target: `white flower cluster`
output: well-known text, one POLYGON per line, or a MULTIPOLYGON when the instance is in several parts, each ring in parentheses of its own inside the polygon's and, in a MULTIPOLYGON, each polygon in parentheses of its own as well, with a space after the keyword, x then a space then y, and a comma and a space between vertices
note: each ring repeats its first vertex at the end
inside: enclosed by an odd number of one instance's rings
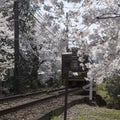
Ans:
POLYGON ((55 32, 53 31, 51 32, 55 35, 59 33, 59 34, 61 39, 56 39, 53 37, 48 38, 48 37, 44 38, 42 32, 38 40, 40 45, 43 44, 43 48, 48 54, 48 50, 50 50, 52 54, 47 55, 50 56, 45 58, 47 59, 51 59, 55 58, 53 54, 56 50, 57 54, 61 53, 60 48, 65 50, 65 46, 69 43, 69 47, 78 47, 79 45, 79 50, 78 54, 81 55, 82 53, 86 53, 89 54, 90 58, 93 63, 88 64, 87 66, 89 67, 88 78, 89 80, 93 79, 98 83, 102 82, 104 78, 108 76, 116 69, 120 69, 119 67, 120 61, 119 54, 120 56, 120 30, 119 32, 120 24, 119 17, 114 17, 120 15, 120 13, 119 0, 98 0, 100 1, 93 0, 89 0, 87 3, 86 0, 82 0, 82 1, 77 3, 71 2, 67 3, 67 1, 59 0, 54 1, 44 0, 44 4, 39 3, 40 9, 36 14, 37 17, 40 21, 40 14, 44 17, 46 21, 42 21, 42 22, 46 28, 54 28, 54 26, 58 26, 55 32), (65 37, 66 22, 66 13, 68 13, 68 36, 69 42, 65 39, 64 35, 65 37), (66 44, 63 44, 63 42, 66 43, 66 44), (56 47, 59 48, 59 49, 56 49, 56 47), (64 42, 62 38, 64 38, 64 42), (63 34, 63 36, 60 35, 63 34))

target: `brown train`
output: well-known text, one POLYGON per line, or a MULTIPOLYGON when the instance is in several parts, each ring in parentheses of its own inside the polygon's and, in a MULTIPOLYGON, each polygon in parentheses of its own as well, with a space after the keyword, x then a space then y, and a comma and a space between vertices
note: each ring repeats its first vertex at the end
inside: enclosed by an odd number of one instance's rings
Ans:
POLYGON ((79 86, 81 87, 89 83, 89 81, 87 81, 86 82, 85 77, 87 77, 88 68, 85 66, 86 65, 84 64, 89 62, 88 57, 88 55, 83 54, 83 62, 79 62, 81 61, 78 60, 77 51, 78 51, 77 48, 73 48, 71 52, 69 52, 62 54, 62 79, 63 81, 67 80, 68 82, 69 87, 74 87, 79 86), (80 66, 81 63, 84 65, 80 66))

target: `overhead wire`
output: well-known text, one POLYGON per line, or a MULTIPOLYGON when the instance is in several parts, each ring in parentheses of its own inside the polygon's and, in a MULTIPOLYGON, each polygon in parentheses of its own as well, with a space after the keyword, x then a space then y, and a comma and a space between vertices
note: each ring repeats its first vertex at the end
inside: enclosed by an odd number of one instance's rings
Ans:
MULTIPOLYGON (((43 20, 42 22, 48 23, 44 21, 41 17, 39 19, 43 20)), ((39 18, 39 14, 36 13, 36 16, 37 14, 39 18)), ((55 32, 57 31, 53 30, 54 33, 57 33, 55 32)), ((51 30, 54 29, 53 27, 51 30)))
MULTIPOLYGON (((40 8, 37 8, 37 12, 39 16, 40 18, 41 16, 41 20, 42 18, 45 22, 46 20, 46 23, 48 23, 48 19, 45 18, 40 11, 40 8)), ((55 30, 54 30, 55 25, 50 29, 54 29, 52 30, 51 31, 55 32, 53 33, 57 33, 58 40, 61 35, 60 33, 59 33, 55 30)))
MULTIPOLYGON (((45 19, 45 17, 43 17, 39 10, 41 9, 39 9, 36 13, 40 19, 41 18, 44 22, 48 23, 48 19, 45 19)), ((56 32, 58 37, 59 33, 56 31, 54 30, 53 30, 55 34, 56 32)), ((54 29, 55 25, 54 26, 49 29, 54 29)))
MULTIPOLYGON (((35 17, 32 12, 29 11, 30 13, 38 23, 39 23, 38 26, 41 27, 39 24, 40 24, 43 25, 38 19, 38 18, 35 17)), ((45 30, 46 28, 47 30, 50 34, 56 38, 57 38, 52 32, 45 27, 44 26, 45 30)), ((53 39, 51 38, 49 37, 49 39, 53 39)))
MULTIPOLYGON (((30 13, 39 24, 44 25, 37 19, 39 18, 35 17, 31 11, 29 11, 30 13)), ((55 37, 56 37, 49 29, 45 27, 46 29, 47 30, 48 30, 50 34, 51 34, 55 37)))
MULTIPOLYGON (((55 36, 57 35, 55 35, 49 30, 48 32, 52 33, 50 34, 52 35, 56 38, 57 38, 60 39, 56 36, 61 36, 59 35, 55 36)), ((40 23, 40 22, 34 15, 34 17, 37 21, 39 23, 42 25, 44 24, 40 23)), ((46 27, 45 26, 45 28, 46 28, 46 27)), ((47 29, 48 29, 48 28, 47 27, 47 29)))
MULTIPOLYGON (((40 9, 38 8, 37 7, 37 12, 36 13, 40 19, 41 18, 44 22, 45 20, 47 24, 48 20, 47 22, 48 18, 46 21, 46 19, 42 14, 41 12, 40 14, 40 9)), ((55 25, 52 29, 54 30, 52 30, 55 34, 56 31, 54 29, 55 25)), ((57 36, 61 37, 60 36, 62 35, 57 32, 57 36)), ((68 9, 69 8, 69 9, 72 8, 74 8, 72 7, 64 7, 68 9)), ((74 7, 76 8, 80 9, 79 8, 81 7, 74 7)), ((39 22, 37 19, 36 20, 39 22)), ((47 27, 47 29, 48 29, 48 28, 47 27)), ((59 39, 59 38, 58 37, 58 39, 59 39)))
MULTIPOLYGON (((41 35, 40 33, 41 37, 42 37, 46 39, 47 39, 48 42, 49 40, 53 39, 48 36, 51 35, 55 37, 56 39, 56 36, 54 34, 47 30, 47 33, 46 31, 44 37, 42 32, 41 35), (49 33, 50 33, 50 34, 49 35, 49 33), (46 37, 47 37, 48 38, 46 38, 46 37)), ((30 10, 29 12, 33 17, 33 18, 37 20, 36 24, 38 21, 39 24, 37 24, 39 26, 35 26, 41 31, 41 29, 37 27, 42 27, 39 25, 40 24, 42 25, 42 22, 41 24, 40 22, 33 14, 30 10)), ((28 10, 24 8, 24 9, 28 11, 28 10)), ((45 29, 46 29, 46 28, 45 27, 45 29)))
MULTIPOLYGON (((49 33, 45 33, 45 35, 42 32, 41 33, 37 33, 40 34, 40 36, 41 38, 45 38, 46 39, 46 42, 49 42, 50 43, 50 41, 52 38, 49 37, 49 33)), ((41 29, 39 27, 35 26, 38 30, 41 31, 41 29)), ((50 44, 49 47, 46 47, 47 48, 49 49, 50 48, 50 44)), ((43 41, 43 44, 45 41, 43 41)), ((44 47, 45 47, 45 46, 44 47)))
MULTIPOLYGON (((39 27, 41 27, 40 25, 43 25, 43 23, 40 22, 40 20, 31 12, 31 10, 29 9, 29 12, 37 22, 40 23, 38 24, 39 27), (41 24, 39 25, 39 24, 41 24)), ((57 35, 57 36, 53 34, 56 32, 55 30, 51 30, 47 28, 46 26, 43 27, 45 28, 51 35, 54 36, 55 38, 57 38, 58 34, 57 35), (54 31, 52 32, 52 31, 54 31), (54 33, 53 32, 54 32, 54 33)), ((40 13, 40 11, 36 12, 36 15, 38 15, 40 19, 41 18, 41 20, 46 21, 46 19, 42 16, 42 14, 40 13)), ((79 7, 76 7, 76 8, 79 8, 79 7)), ((47 23, 47 22, 46 23, 47 23)), ((53 28, 54 29, 54 28, 53 28)), ((59 36, 60 36, 60 35, 59 36)), ((50 38, 49 39, 50 39, 50 38)))
MULTIPOLYGON (((47 23, 48 23, 48 18, 46 21, 46 19, 42 14, 41 12, 40 14, 40 8, 37 8, 37 12, 36 13, 41 19, 47 23)), ((59 33, 54 30, 55 24, 53 27, 49 29, 47 28, 49 31, 54 31, 52 32, 57 33, 57 36, 55 37, 59 36, 59 33)))
MULTIPOLYGON (((23 8, 25 9, 23 10, 27 10, 32 16, 39 24, 43 25, 36 16, 32 13, 30 9, 23 8)), ((56 38, 57 38, 56 34, 55 36, 54 33, 50 31, 52 30, 49 30, 46 26, 45 28, 50 34, 56 38)))
MULTIPOLYGON (((43 32, 39 33, 37 34, 39 34, 44 38, 48 40, 53 39, 49 37, 49 33, 45 33, 45 34, 44 36, 43 32), (47 39, 47 37, 48 37, 48 38, 47 39)), ((39 29, 37 25, 36 28, 40 31, 41 31, 40 27, 39 29)))
MULTIPOLYGON (((59 36, 57 31, 56 31, 54 27, 55 27, 55 24, 52 28, 50 27, 51 30, 55 33, 56 33, 57 36, 59 36)), ((42 20, 44 19, 40 18, 38 19, 42 19, 42 20)), ((38 15, 37 13, 38 17, 40 16, 38 15)), ((43 22, 45 22, 47 24, 44 20, 43 22)))
POLYGON ((100 16, 95 18, 98 19, 104 19, 115 18, 119 18, 120 16, 120 15, 115 15, 117 16, 100 16))
MULTIPOLYGON (((36 22, 36 24, 38 24, 36 27, 38 29, 40 30, 38 31, 41 31, 41 33, 39 33, 42 37, 47 39, 48 41, 52 40, 52 38, 51 38, 49 33, 47 32, 48 33, 44 32, 46 33, 43 32, 41 30, 41 26, 38 26, 40 25, 36 22), (47 37, 49 38, 46 38, 47 37)), ((51 42, 52 42, 53 41, 51 41, 51 42)))

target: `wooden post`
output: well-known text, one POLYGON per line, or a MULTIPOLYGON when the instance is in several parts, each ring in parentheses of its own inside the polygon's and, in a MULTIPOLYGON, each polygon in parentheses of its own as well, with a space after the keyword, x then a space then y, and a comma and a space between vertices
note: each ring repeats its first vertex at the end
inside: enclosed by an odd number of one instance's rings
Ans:
POLYGON ((14 58, 15 56, 14 61, 14 84, 13 82, 14 86, 13 84, 14 88, 14 92, 15 94, 19 94, 20 92, 19 86, 20 88, 19 83, 19 1, 17 0, 14 2, 14 58))

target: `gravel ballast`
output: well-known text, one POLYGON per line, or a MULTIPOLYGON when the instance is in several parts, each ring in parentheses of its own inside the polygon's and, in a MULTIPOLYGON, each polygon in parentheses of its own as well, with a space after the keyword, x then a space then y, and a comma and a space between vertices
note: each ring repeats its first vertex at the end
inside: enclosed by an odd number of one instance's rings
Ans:
MULTIPOLYGON (((78 104, 80 105, 76 105, 70 108, 67 113, 67 120, 120 120, 120 110, 110 109, 109 109, 102 107, 94 106, 90 106, 86 104, 78 104)), ((62 114, 59 116, 60 120, 63 120, 63 114, 62 114)))

